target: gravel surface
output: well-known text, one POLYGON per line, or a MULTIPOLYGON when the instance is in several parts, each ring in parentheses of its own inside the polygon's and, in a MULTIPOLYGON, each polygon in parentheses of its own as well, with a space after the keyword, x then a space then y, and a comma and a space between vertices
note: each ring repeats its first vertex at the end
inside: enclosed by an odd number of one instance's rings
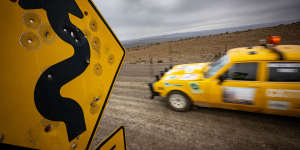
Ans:
POLYGON ((169 109, 161 98, 149 99, 150 93, 148 90, 147 83, 153 81, 154 72, 158 73, 165 65, 129 65, 124 65, 112 93, 101 122, 99 131, 96 135, 96 140, 98 144, 102 141, 121 125, 125 125, 127 145, 128 150, 168 149, 172 150, 207 149, 213 150, 218 149, 237 149, 241 150, 246 149, 300 149, 300 119, 296 118, 268 115, 219 109, 194 107, 192 111, 186 112, 175 112, 169 109))

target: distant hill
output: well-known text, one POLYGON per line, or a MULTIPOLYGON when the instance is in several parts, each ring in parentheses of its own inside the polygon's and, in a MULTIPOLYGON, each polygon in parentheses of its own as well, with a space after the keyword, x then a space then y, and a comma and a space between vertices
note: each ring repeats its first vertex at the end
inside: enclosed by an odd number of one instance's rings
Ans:
POLYGON ((263 27, 268 26, 267 24, 261 25, 253 25, 245 27, 234 28, 219 30, 208 31, 204 32, 189 33, 179 34, 160 36, 159 40, 153 38, 153 40, 149 39, 148 42, 145 38, 143 42, 149 43, 153 41, 157 43, 154 44, 129 48, 127 50, 126 63, 176 63, 183 63, 200 62, 213 61, 222 55, 228 50, 232 48, 254 46, 259 44, 259 40, 264 39, 271 35, 276 35, 282 37, 280 44, 296 45, 300 45, 300 21, 295 23, 287 24, 280 23, 279 25, 271 27, 263 27), (172 41, 166 42, 160 42, 167 39, 172 41), (203 36, 199 36, 199 34, 203 34, 203 36), (195 37, 189 37, 191 36, 197 36, 195 37), (220 32, 220 34, 215 34, 220 32), (174 40, 179 39, 181 40, 174 40))
POLYGON ((194 32, 178 33, 150 37, 138 39, 121 41, 124 47, 127 48, 132 48, 138 46, 144 46, 146 45, 158 43, 170 41, 174 41, 188 38, 202 36, 210 35, 214 35, 227 32, 229 33, 239 31, 245 31, 245 30, 261 28, 266 27, 271 27, 276 26, 282 24, 289 24, 294 23, 300 21, 300 20, 287 20, 289 21, 273 22, 272 23, 256 24, 251 25, 236 27, 226 28, 211 30, 207 30, 194 32))

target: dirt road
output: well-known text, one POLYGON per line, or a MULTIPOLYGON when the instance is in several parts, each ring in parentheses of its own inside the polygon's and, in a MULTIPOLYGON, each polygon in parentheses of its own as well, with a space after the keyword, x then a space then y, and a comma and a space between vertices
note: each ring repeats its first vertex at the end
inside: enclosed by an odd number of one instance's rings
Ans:
POLYGON ((126 130, 127 146, 128 150, 159 149, 181 150, 190 149, 240 149, 300 149, 300 119, 252 113, 208 108, 193 108, 192 111, 183 113, 171 111, 161 99, 157 98, 153 100, 148 99, 150 95, 146 83, 152 81, 153 77, 152 73, 158 73, 165 65, 156 65, 152 67, 149 65, 138 65, 128 64, 123 66, 119 77, 114 88, 100 125, 100 131, 96 136, 96 141, 101 142, 121 125, 124 125, 126 130))

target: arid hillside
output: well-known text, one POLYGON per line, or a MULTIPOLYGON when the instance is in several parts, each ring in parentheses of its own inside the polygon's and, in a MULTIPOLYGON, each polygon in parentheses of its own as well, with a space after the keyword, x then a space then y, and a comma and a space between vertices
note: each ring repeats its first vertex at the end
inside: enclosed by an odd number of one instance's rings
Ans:
POLYGON ((147 84, 154 81, 157 74, 166 67, 169 67, 170 60, 174 64, 207 61, 213 60, 220 56, 228 49, 237 47, 246 46, 258 45, 260 39, 264 39, 269 35, 279 35, 283 37, 282 44, 300 44, 300 23, 284 25, 276 27, 259 29, 240 32, 193 38, 177 41, 163 43, 142 47, 128 49, 126 60, 127 64, 123 64, 102 118, 98 132, 96 135, 94 146, 99 144, 121 125, 125 125, 127 148, 131 150, 166 149, 177 150, 188 149, 186 150, 201 149, 213 150, 226 149, 224 150, 239 149, 271 150, 276 149, 300 149, 300 119, 296 118, 262 114, 220 109, 207 108, 201 107, 194 107, 190 112, 176 112, 169 109, 165 100, 157 96, 153 99, 150 98, 151 93, 147 84))
POLYGON ((291 24, 275 26, 276 27, 269 27, 251 30, 228 33, 198 37, 181 40, 155 44, 151 45, 132 48, 127 49, 127 54, 126 63, 132 64, 167 63, 171 63, 171 62, 175 64, 180 63, 201 62, 206 61, 210 61, 214 60, 225 53, 228 49, 239 47, 246 47, 250 46, 259 45, 259 40, 264 39, 270 35, 277 35, 282 37, 281 44, 286 44, 293 45, 295 44, 300 45, 300 22, 291 24))

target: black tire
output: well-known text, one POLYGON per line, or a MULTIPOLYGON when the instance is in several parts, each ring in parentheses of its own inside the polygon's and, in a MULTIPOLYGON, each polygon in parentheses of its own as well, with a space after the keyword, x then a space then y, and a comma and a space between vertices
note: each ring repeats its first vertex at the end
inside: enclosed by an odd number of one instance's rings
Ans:
POLYGON ((185 112, 190 110, 192 107, 192 103, 190 99, 185 93, 178 91, 173 91, 169 93, 167 97, 167 103, 170 108, 175 111, 181 112, 185 112), (177 97, 177 101, 176 99, 177 97))

